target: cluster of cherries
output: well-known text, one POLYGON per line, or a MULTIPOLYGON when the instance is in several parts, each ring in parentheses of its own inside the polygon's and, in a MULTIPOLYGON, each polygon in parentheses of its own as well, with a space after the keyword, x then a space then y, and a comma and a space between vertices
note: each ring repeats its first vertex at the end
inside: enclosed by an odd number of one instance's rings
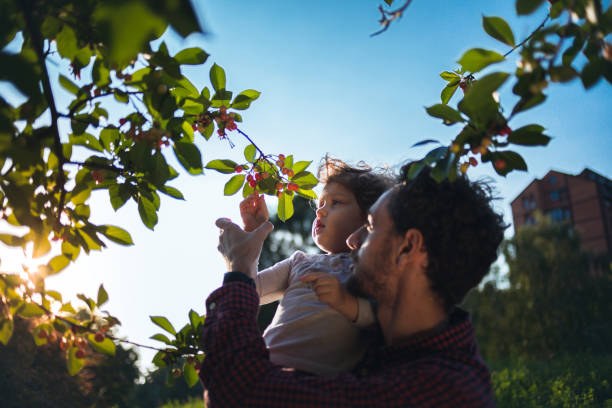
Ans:
MULTIPOLYGON (((260 180, 267 179, 270 177, 270 173, 266 171, 261 172, 257 171, 256 165, 249 172, 246 178, 247 182, 251 188, 255 188, 260 180)), ((285 155, 279 153, 276 164, 280 169, 281 173, 289 178, 294 177, 294 171, 286 167, 285 166, 285 155)), ((291 182, 287 183, 283 183, 279 181, 275 186, 278 195, 281 193, 284 188, 290 191, 297 191, 300 187, 295 183, 291 182)), ((249 168, 245 165, 237 165, 234 169, 235 172, 240 173, 249 168)), ((253 194, 257 196, 259 192, 255 191, 253 194)))
MULTIPOLYGON (((88 345, 88 341, 84 338, 80 336, 76 336, 72 339, 67 338, 66 336, 60 335, 55 331, 47 331, 46 329, 42 329, 37 334, 38 339, 45 339, 50 344, 57 342, 58 345, 61 350, 65 350, 72 344, 78 348, 75 353, 76 357, 81 359, 85 357, 88 345)), ((106 327, 95 333, 94 341, 100 343, 104 341, 105 337, 105 332, 109 330, 106 327)))
MULTIPOLYGON (((161 129, 155 128, 151 128, 145 131, 143 131, 141 126, 131 126, 129 130, 125 133, 127 137, 133 140, 138 141, 147 141, 151 143, 156 149, 160 149, 163 146, 169 146, 170 141, 165 131, 161 129)), ((127 118, 121 118, 119 122, 121 128, 127 121, 127 118)))
MULTIPOLYGON (((481 140, 480 145, 472 147, 471 153, 475 155, 480 154, 481 156, 487 153, 489 147, 492 143, 491 138, 486 137, 481 140)), ((460 169, 461 173, 466 173, 470 166, 478 166, 478 160, 474 157, 469 157, 468 161, 461 164, 460 169)), ((512 129, 505 123, 500 129, 496 131, 496 134, 500 136, 507 136, 512 133, 512 129)), ((500 158, 494 161, 493 166, 499 171, 503 170, 507 165, 506 161, 500 158)), ((460 152, 461 148, 459 144, 453 143, 450 148, 451 152, 456 154, 460 152)))
POLYGON ((237 125, 235 122, 235 113, 227 113, 227 106, 221 106, 218 111, 212 113, 207 111, 197 116, 195 121, 192 126, 193 130, 204 134, 205 129, 214 121, 216 122, 218 128, 217 132, 220 138, 226 138, 226 130, 232 131, 237 129, 237 125))

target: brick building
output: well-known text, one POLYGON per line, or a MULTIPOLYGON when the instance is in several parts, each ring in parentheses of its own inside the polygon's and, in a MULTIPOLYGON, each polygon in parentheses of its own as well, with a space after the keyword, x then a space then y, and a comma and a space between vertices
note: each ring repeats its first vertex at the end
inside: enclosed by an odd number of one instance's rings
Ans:
POLYGON ((523 225, 535 223, 535 210, 550 217, 554 221, 569 221, 581 235, 583 249, 596 254, 607 253, 612 255, 612 181, 605 177, 589 169, 584 169, 579 175, 570 175, 557 171, 551 170, 541 179, 534 179, 511 203, 515 229, 523 225))

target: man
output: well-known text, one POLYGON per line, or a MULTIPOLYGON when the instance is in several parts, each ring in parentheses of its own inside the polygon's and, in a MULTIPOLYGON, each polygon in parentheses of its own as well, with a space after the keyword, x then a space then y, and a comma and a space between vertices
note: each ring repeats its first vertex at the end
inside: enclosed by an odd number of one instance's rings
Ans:
MULTIPOLYGON (((384 341, 379 347, 374 347, 357 370, 331 378, 326 378, 294 372, 271 364, 256 323, 258 297, 250 278, 243 274, 259 254, 263 240, 273 228, 269 223, 248 234, 225 218, 216 221, 221 230, 219 249, 226 259, 228 270, 222 286, 207 299, 207 316, 204 329, 204 349, 207 355, 199 373, 207 391, 211 407, 494 407, 489 372, 477 351, 469 316, 456 306, 470 289, 478 284, 496 258, 504 227, 502 218, 491 209, 489 190, 460 176, 453 182, 436 183, 425 168, 415 179, 403 182, 384 194, 370 209, 367 223, 348 238, 347 243, 353 251, 354 265, 353 284, 357 289, 377 302, 377 316, 384 341)), ((406 180, 408 165, 402 169, 402 180, 406 180)))

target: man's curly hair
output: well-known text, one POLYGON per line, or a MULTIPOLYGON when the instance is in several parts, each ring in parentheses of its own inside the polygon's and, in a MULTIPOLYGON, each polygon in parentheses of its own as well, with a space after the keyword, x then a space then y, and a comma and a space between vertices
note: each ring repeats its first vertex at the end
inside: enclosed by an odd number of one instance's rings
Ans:
POLYGON ((458 175, 454 181, 445 180, 439 183, 431 177, 429 167, 425 167, 412 181, 407 177, 410 164, 405 164, 400 171, 400 185, 392 190, 389 209, 396 233, 402 234, 413 228, 419 230, 423 236, 428 256, 428 265, 426 273, 431 283, 432 290, 439 295, 447 310, 461 302, 469 290, 477 285, 488 272, 491 264, 497 259, 499 246, 503 238, 505 227, 503 217, 491 208, 492 194, 491 189, 485 182, 471 182, 464 176, 458 175))
POLYGON ((383 169, 374 169, 361 161, 354 166, 349 165, 340 159, 332 158, 326 155, 318 170, 318 176, 319 180, 322 184, 337 183, 348 189, 353 193, 360 208, 364 215, 382 194, 394 185, 394 180, 389 175, 387 170, 383 169))

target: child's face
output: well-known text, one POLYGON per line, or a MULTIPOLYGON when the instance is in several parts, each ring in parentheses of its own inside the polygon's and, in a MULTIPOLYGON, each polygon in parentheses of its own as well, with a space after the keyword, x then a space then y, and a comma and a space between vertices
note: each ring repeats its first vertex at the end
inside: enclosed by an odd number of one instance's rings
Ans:
POLYGON ((360 227, 364 223, 365 219, 353 193, 341 184, 332 182, 326 185, 319 199, 316 215, 312 228, 312 234, 314 241, 319 248, 329 253, 335 253, 348 252, 349 248, 346 243, 348 236, 360 227))

